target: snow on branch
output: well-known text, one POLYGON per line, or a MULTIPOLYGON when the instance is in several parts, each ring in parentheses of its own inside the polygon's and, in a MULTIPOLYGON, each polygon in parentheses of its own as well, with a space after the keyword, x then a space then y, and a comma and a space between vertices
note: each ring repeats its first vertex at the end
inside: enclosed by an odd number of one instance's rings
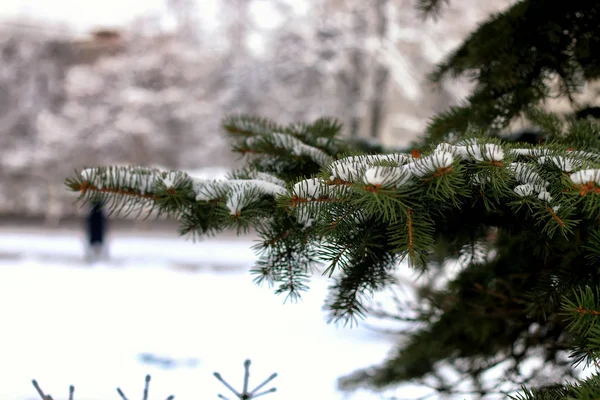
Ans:
POLYGON ((273 132, 268 134, 249 138, 246 140, 246 144, 252 146, 252 145, 266 141, 274 146, 285 150, 296 156, 304 156, 308 157, 318 164, 324 167, 331 162, 332 158, 322 151, 305 143, 289 134, 273 132))
POLYGON ((272 136, 274 144, 290 151, 294 154, 300 156, 306 156, 310 158, 320 165, 325 166, 331 162, 331 157, 326 154, 322 151, 314 147, 308 145, 290 135, 281 133, 273 133, 272 136))
POLYGON ((285 181, 279 178, 274 175, 262 172, 256 171, 251 171, 249 174, 250 177, 259 180, 269 182, 282 187, 285 189, 286 185, 285 181))
POLYGON ((455 160, 452 153, 444 149, 447 147, 439 147, 430 155, 423 158, 415 158, 409 155, 399 153, 374 156, 357 156, 345 158, 334 162, 328 169, 331 174, 331 181, 340 180, 346 182, 361 181, 368 184, 395 187, 399 187, 409 182, 411 176, 422 177, 449 168, 455 160))
POLYGON ((370 167, 381 165, 399 166, 408 162, 413 158, 409 155, 396 153, 397 154, 366 155, 347 157, 333 162, 327 169, 330 172, 332 181, 336 179, 347 182, 349 182, 361 179, 366 170, 370 167))
POLYGON ((320 199, 328 194, 327 186, 326 182, 320 179, 316 178, 306 179, 295 184, 293 188, 293 195, 299 198, 315 200, 320 199))
POLYGON ((510 150, 515 154, 520 155, 527 155, 536 157, 550 155, 554 152, 550 149, 546 148, 516 148, 518 149, 514 149, 510 150))
POLYGON ((164 188, 168 190, 172 190, 181 186, 189 177, 187 173, 180 171, 172 171, 168 172, 163 172, 158 175, 155 181, 156 182, 155 189, 160 185, 164 186, 164 188))
POLYGON ((487 161, 502 161, 504 158, 504 152, 501 146, 494 144, 480 144, 475 141, 471 141, 464 145, 454 145, 447 143, 442 143, 437 146, 435 150, 437 153, 442 151, 451 153, 459 156, 464 160, 487 161))
POLYGON ((127 166, 111 166, 104 168, 89 168, 81 171, 80 175, 83 180, 81 190, 84 194, 88 189, 106 192, 114 191, 117 192, 124 190, 132 191, 142 196, 153 194, 155 184, 159 176, 159 169, 127 166))
POLYGON ((380 166, 369 168, 365 171, 363 181, 367 184, 376 186, 393 187, 399 187, 409 182, 409 181, 412 176, 410 172, 405 168, 399 167, 393 167, 380 166))
POLYGON ((511 163, 508 167, 508 169, 514 172, 517 180, 518 181, 524 184, 529 184, 533 186, 537 192, 544 190, 549 184, 549 182, 543 179, 537 171, 534 165, 527 163, 520 162, 511 163))
POLYGON ((581 167, 582 163, 581 160, 577 160, 573 158, 562 157, 560 156, 542 156, 538 158, 538 162, 541 164, 547 163, 545 162, 550 161, 563 172, 570 172, 577 168, 581 167))
POLYGON ((231 215, 239 215, 243 208, 265 195, 273 196, 286 194, 287 192, 285 188, 277 184, 263 180, 256 179, 208 180, 200 179, 192 177, 193 190, 196 196, 196 201, 208 201, 219 200, 225 198, 227 208, 229 209, 231 215))
MULTIPOLYGON (((503 147, 492 143, 479 143, 473 139, 458 144, 440 143, 430 155, 423 156, 398 153, 392 154, 352 156, 333 161, 324 153, 287 134, 275 133, 269 137, 273 144, 289 150, 295 154, 309 155, 314 160, 324 164, 325 177, 303 179, 287 190, 286 182, 276 176, 255 170, 234 174, 238 178, 222 180, 209 180, 192 177, 183 172, 161 172, 157 169, 125 166, 87 169, 81 172, 81 191, 94 190, 103 193, 138 197, 144 201, 159 202, 159 208, 171 194, 188 197, 191 201, 221 203, 228 209, 230 215, 239 216, 244 209, 267 197, 290 197, 290 204, 300 223, 310 225, 319 218, 319 214, 328 203, 349 201, 355 188, 369 188, 399 189, 413 184, 426 177, 437 177, 457 171, 452 166, 458 162, 466 161, 468 170, 472 171, 464 176, 471 184, 480 185, 491 183, 496 175, 480 169, 479 164, 486 168, 505 168, 513 174, 518 183, 511 190, 520 197, 534 197, 548 204, 554 200, 548 189, 550 182, 545 179, 552 170, 543 170, 547 166, 557 168, 569 177, 573 185, 578 185, 582 196, 589 192, 600 193, 600 169, 589 168, 595 165, 591 160, 594 153, 583 154, 551 148, 509 149, 508 154, 517 158, 526 155, 524 162, 508 162, 503 147), (584 165, 589 169, 576 170, 584 165)), ((555 204, 552 210, 556 211, 561 205, 555 204)))
POLYGON ((450 152, 436 149, 433 154, 425 157, 416 159, 411 163, 407 164, 404 168, 410 172, 414 176, 420 178, 436 172, 450 168, 454 161, 454 155, 450 152))
POLYGON ((584 169, 586 170, 581 170, 570 175, 570 179, 576 184, 582 185, 592 183, 600 186, 600 169, 584 169))
POLYGON ((246 180, 242 179, 222 180, 207 180, 192 177, 193 185, 193 189, 196 195, 196 201, 209 201, 219 199, 223 193, 235 186, 239 187, 256 188, 262 193, 272 195, 281 194, 285 194, 286 190, 281 186, 267 181, 255 179, 250 179, 246 180))
POLYGON ((163 189, 171 190, 181 186, 189 177, 186 172, 178 171, 173 171, 165 172, 155 168, 150 168, 134 166, 108 166, 110 167, 88 168, 81 171, 80 176, 83 180, 81 190, 84 193, 89 190, 104 192, 113 192, 123 194, 136 194, 140 196, 148 196, 152 197, 158 190, 163 189))

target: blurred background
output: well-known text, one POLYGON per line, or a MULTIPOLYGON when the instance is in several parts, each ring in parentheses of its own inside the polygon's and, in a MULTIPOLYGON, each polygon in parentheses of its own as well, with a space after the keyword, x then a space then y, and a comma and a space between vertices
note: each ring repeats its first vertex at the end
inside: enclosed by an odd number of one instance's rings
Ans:
POLYGON ((301 304, 285 304, 268 289, 255 287, 248 271, 254 260, 252 236, 241 238, 228 235, 194 244, 176 236, 176 225, 166 220, 109 219, 106 259, 91 264, 85 257, 85 217, 90 210, 75 203, 76 195, 64 188, 64 179, 85 165, 137 164, 183 169, 197 176, 219 177, 239 164, 219 127, 222 116, 234 113, 251 113, 275 119, 281 123, 312 120, 322 116, 336 116, 344 125, 344 134, 393 147, 404 147, 421 132, 432 115, 460 102, 470 89, 469 81, 457 80, 435 88, 426 81, 426 74, 482 20, 512 3, 508 0, 465 0, 452 2, 438 21, 420 19, 415 0, 7 0, 0 1, 0 288, 0 318, 4 327, 0 348, 0 399, 37 399, 30 379, 34 378, 56 399, 67 398, 68 384, 75 383, 77 400, 117 398, 115 387, 120 385, 129 398, 141 396, 144 374, 152 373, 151 398, 212 398, 227 391, 210 375, 217 370, 241 389, 244 358, 253 358, 255 385, 277 370, 275 399, 304 399, 310 396, 326 399, 410 398, 421 391, 386 394, 338 393, 335 378, 382 360, 397 338, 369 329, 368 322, 353 330, 327 325, 321 308, 328 283, 318 276, 301 304))
POLYGON ((183 169, 230 168, 237 164, 218 126, 223 115, 242 112, 271 117, 282 123, 311 120, 324 115, 334 116, 344 123, 346 135, 359 136, 391 146, 403 146, 421 132, 432 115, 458 102, 469 92, 469 81, 455 81, 436 89, 426 81, 426 74, 481 21, 491 13, 507 7, 509 0, 454 2, 438 21, 420 19, 413 0, 110 0, 84 2, 68 0, 3 0, 0 6, 0 213, 3 217, 36 218, 55 225, 79 212, 72 194, 64 190, 63 178, 85 165, 133 163, 183 169))

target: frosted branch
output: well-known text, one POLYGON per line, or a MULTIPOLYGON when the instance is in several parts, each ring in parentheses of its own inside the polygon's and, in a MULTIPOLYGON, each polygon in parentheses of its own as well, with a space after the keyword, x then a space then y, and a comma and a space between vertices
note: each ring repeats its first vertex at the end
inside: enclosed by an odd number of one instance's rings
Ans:
POLYGON ((126 166, 112 166, 104 168, 92 168, 83 170, 80 174, 82 178, 99 190, 106 188, 126 188, 137 192, 142 195, 148 193, 152 193, 160 170, 147 168, 126 166))
POLYGON ((279 185, 266 181, 256 179, 244 180, 208 180, 192 178, 193 188, 197 201, 208 201, 217 200, 226 197, 226 204, 232 215, 237 215, 244 207, 257 200, 262 196, 267 195, 271 196, 282 195, 286 193, 286 189, 279 185))
POLYGON ((576 184, 586 184, 590 182, 600 185, 600 169, 588 169, 582 170, 571 174, 570 179, 576 184))

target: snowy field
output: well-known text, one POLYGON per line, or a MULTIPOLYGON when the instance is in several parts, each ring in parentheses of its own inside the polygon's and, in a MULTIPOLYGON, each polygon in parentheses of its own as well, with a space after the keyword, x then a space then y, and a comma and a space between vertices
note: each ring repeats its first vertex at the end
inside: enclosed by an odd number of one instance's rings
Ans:
MULTIPOLYGON (((310 289, 297 304, 283 304, 283 297, 274 295, 271 289, 254 285, 249 270, 255 258, 250 248, 253 242, 236 239, 212 239, 195 243, 176 236, 152 237, 115 236, 110 245, 111 261, 90 265, 85 262, 82 239, 75 233, 19 233, 0 230, 0 316, 3 326, 0 344, 0 400, 38 399, 30 379, 36 379, 44 391, 56 400, 67 399, 69 384, 75 384, 75 400, 96 400, 119 399, 115 387, 119 386, 130 400, 141 398, 145 373, 152 374, 149 399, 161 400, 172 394, 180 400, 216 399, 218 393, 234 398, 211 374, 216 371, 240 391, 243 378, 243 360, 252 359, 250 386, 255 387, 275 371, 280 375, 266 388, 277 386, 277 392, 263 397, 267 399, 386 399, 392 394, 359 391, 350 395, 337 392, 336 379, 340 376, 383 360, 394 343, 394 338, 370 330, 363 324, 352 329, 326 324, 322 307, 328 283, 323 277, 314 277, 310 289), (149 353, 175 362, 170 368, 144 362, 141 355, 149 353)), ((404 391, 393 393, 400 398, 415 398, 428 390, 404 391)))

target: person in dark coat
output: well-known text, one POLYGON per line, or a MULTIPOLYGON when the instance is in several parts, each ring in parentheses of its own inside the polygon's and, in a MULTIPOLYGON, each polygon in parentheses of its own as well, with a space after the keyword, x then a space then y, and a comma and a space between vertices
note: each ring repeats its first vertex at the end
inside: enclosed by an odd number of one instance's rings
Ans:
POLYGON ((89 247, 89 256, 91 259, 107 255, 105 243, 106 230, 107 222, 102 203, 98 201, 93 203, 87 220, 87 231, 89 247))

